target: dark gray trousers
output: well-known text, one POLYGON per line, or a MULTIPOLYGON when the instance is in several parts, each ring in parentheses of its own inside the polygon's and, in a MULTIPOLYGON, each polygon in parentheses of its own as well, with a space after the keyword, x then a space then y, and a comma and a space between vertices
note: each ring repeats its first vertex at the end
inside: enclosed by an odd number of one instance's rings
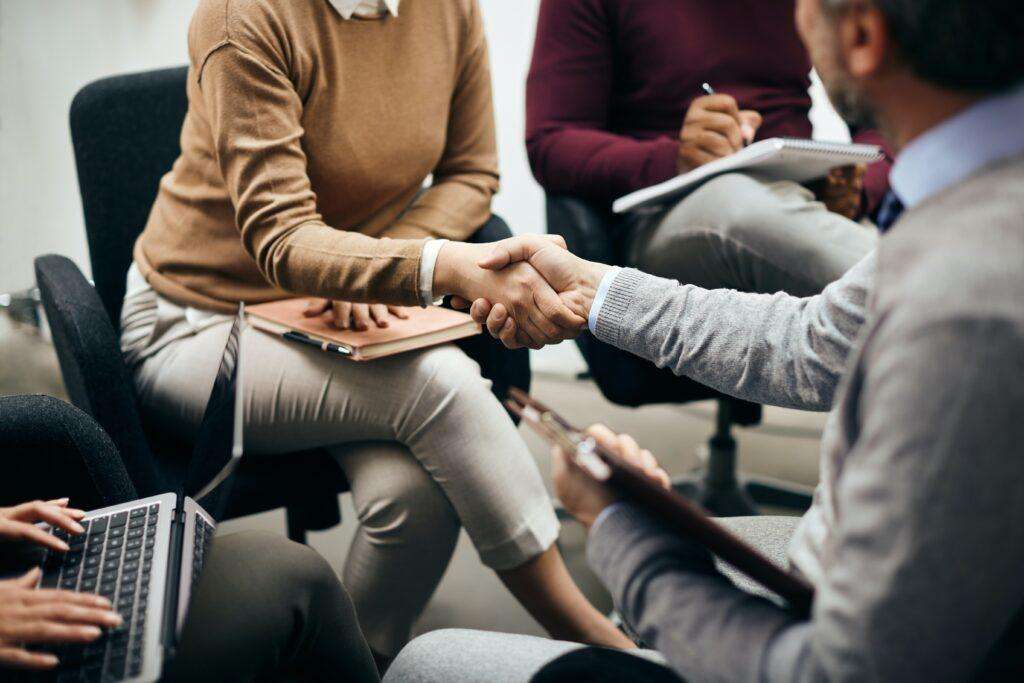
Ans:
POLYGON ((203 572, 187 618, 178 653, 164 680, 172 681, 330 680, 356 683, 379 681, 374 661, 359 628, 354 607, 337 576, 325 560, 311 549, 274 534, 254 531, 218 536, 203 572))

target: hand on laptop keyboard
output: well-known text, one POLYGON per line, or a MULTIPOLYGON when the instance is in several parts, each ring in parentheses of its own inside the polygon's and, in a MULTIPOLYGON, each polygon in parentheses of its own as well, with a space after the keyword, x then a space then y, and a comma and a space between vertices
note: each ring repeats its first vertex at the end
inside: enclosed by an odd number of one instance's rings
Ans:
MULTIPOLYGON (((0 581, 0 668, 49 669, 56 667, 60 662, 52 650, 57 647, 95 642, 103 635, 103 629, 120 627, 122 617, 112 610, 112 602, 101 596, 64 590, 35 589, 43 574, 40 568, 35 568, 18 578, 0 581)), ((28 541, 48 548, 52 557, 62 556, 70 547, 71 534, 81 535, 85 529, 78 522, 86 513, 67 508, 67 498, 46 503, 36 502, 0 509, 0 539, 8 541, 28 541), (56 535, 31 523, 44 521, 57 527, 56 535)))
POLYGON ((65 590, 96 594, 112 602, 122 621, 101 638, 85 646, 75 645, 61 647, 55 652, 61 660, 59 681, 117 680, 138 675, 142 670, 152 564, 159 504, 143 505, 106 514, 91 513, 82 523, 87 532, 73 537, 63 530, 54 531, 57 537, 67 541, 69 549, 66 553, 48 553, 43 565, 42 588, 56 587, 65 590))
POLYGON ((65 552, 69 549, 66 541, 58 538, 44 529, 36 526, 36 522, 45 522, 53 528, 60 529, 70 534, 83 534, 85 529, 78 523, 85 515, 85 511, 67 507, 69 499, 63 498, 49 501, 36 501, 24 503, 13 507, 0 508, 0 539, 7 541, 33 543, 58 552, 65 552))

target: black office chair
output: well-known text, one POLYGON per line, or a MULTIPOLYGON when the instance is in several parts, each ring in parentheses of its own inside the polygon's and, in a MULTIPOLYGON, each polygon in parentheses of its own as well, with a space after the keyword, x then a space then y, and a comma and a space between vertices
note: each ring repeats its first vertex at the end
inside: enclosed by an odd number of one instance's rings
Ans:
MULTIPOLYGON (((63 256, 49 255, 36 258, 36 278, 67 391, 73 404, 95 418, 115 444, 140 498, 174 489, 183 478, 192 448, 187 440, 147 430, 140 416, 132 385, 122 359, 115 329, 96 291, 73 262, 63 256)), ((274 457, 245 457, 237 473, 227 519, 286 507, 289 537, 304 543, 306 531, 331 528, 340 521, 337 496, 349 487, 335 460, 322 450, 310 450, 274 457)))
MULTIPOLYGON (((660 403, 684 403, 707 399, 717 400, 716 428, 708 443, 706 468, 698 480, 678 480, 674 485, 680 492, 697 501, 714 514, 722 516, 740 516, 758 513, 756 504, 777 506, 803 510, 810 506, 810 496, 803 488, 774 482, 750 479, 741 483, 737 476, 737 448, 732 433, 733 425, 749 426, 761 423, 762 406, 723 395, 702 384, 675 375, 666 369, 659 369, 650 362, 599 341, 586 331, 577 340, 577 344, 599 389, 613 403, 632 407, 660 403)), ((549 196, 546 201, 547 224, 549 232, 562 235, 571 251, 586 259, 604 263, 621 264, 621 257, 616 248, 615 220, 610 212, 573 197, 549 196)))
POLYGON ((139 496, 115 446, 101 427, 85 412, 59 399, 43 395, 0 396, 0 441, 3 445, 4 476, 0 478, 0 506, 9 506, 31 500, 46 500, 68 496, 74 508, 95 509, 133 500, 139 496))

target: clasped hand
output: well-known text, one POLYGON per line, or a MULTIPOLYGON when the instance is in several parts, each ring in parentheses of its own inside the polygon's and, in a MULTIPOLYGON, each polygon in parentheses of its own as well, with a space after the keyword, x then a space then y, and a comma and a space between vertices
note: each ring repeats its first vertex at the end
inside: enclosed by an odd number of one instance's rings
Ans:
POLYGON ((447 293, 454 294, 453 305, 458 308, 468 308, 476 321, 486 325, 487 331, 509 348, 527 347, 536 349, 574 337, 586 328, 590 308, 598 286, 608 266, 586 261, 570 253, 561 237, 554 235, 522 235, 487 245, 449 244, 439 254, 434 286, 440 284, 447 293), (462 249, 472 254, 473 268, 455 274, 455 280, 446 280, 455 269, 451 265, 463 259, 462 249))

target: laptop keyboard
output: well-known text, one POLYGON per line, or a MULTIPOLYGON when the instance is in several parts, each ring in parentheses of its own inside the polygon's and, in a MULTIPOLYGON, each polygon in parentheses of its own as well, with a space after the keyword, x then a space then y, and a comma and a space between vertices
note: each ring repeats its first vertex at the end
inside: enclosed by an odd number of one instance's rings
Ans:
POLYGON ((195 533, 193 553, 193 561, 191 581, 191 589, 193 596, 196 590, 198 581, 205 561, 210 539, 213 535, 214 531, 214 527, 206 522, 200 515, 195 514, 195 533))
POLYGON ((48 552, 44 561, 40 588, 54 588, 99 594, 109 599, 123 620, 121 626, 109 630, 94 642, 87 644, 62 645, 54 650, 61 662, 57 681, 115 681, 140 675, 142 671, 148 601, 159 504, 152 504, 89 519, 80 523, 87 531, 74 537, 59 529, 52 532, 71 546, 67 553, 48 552))

